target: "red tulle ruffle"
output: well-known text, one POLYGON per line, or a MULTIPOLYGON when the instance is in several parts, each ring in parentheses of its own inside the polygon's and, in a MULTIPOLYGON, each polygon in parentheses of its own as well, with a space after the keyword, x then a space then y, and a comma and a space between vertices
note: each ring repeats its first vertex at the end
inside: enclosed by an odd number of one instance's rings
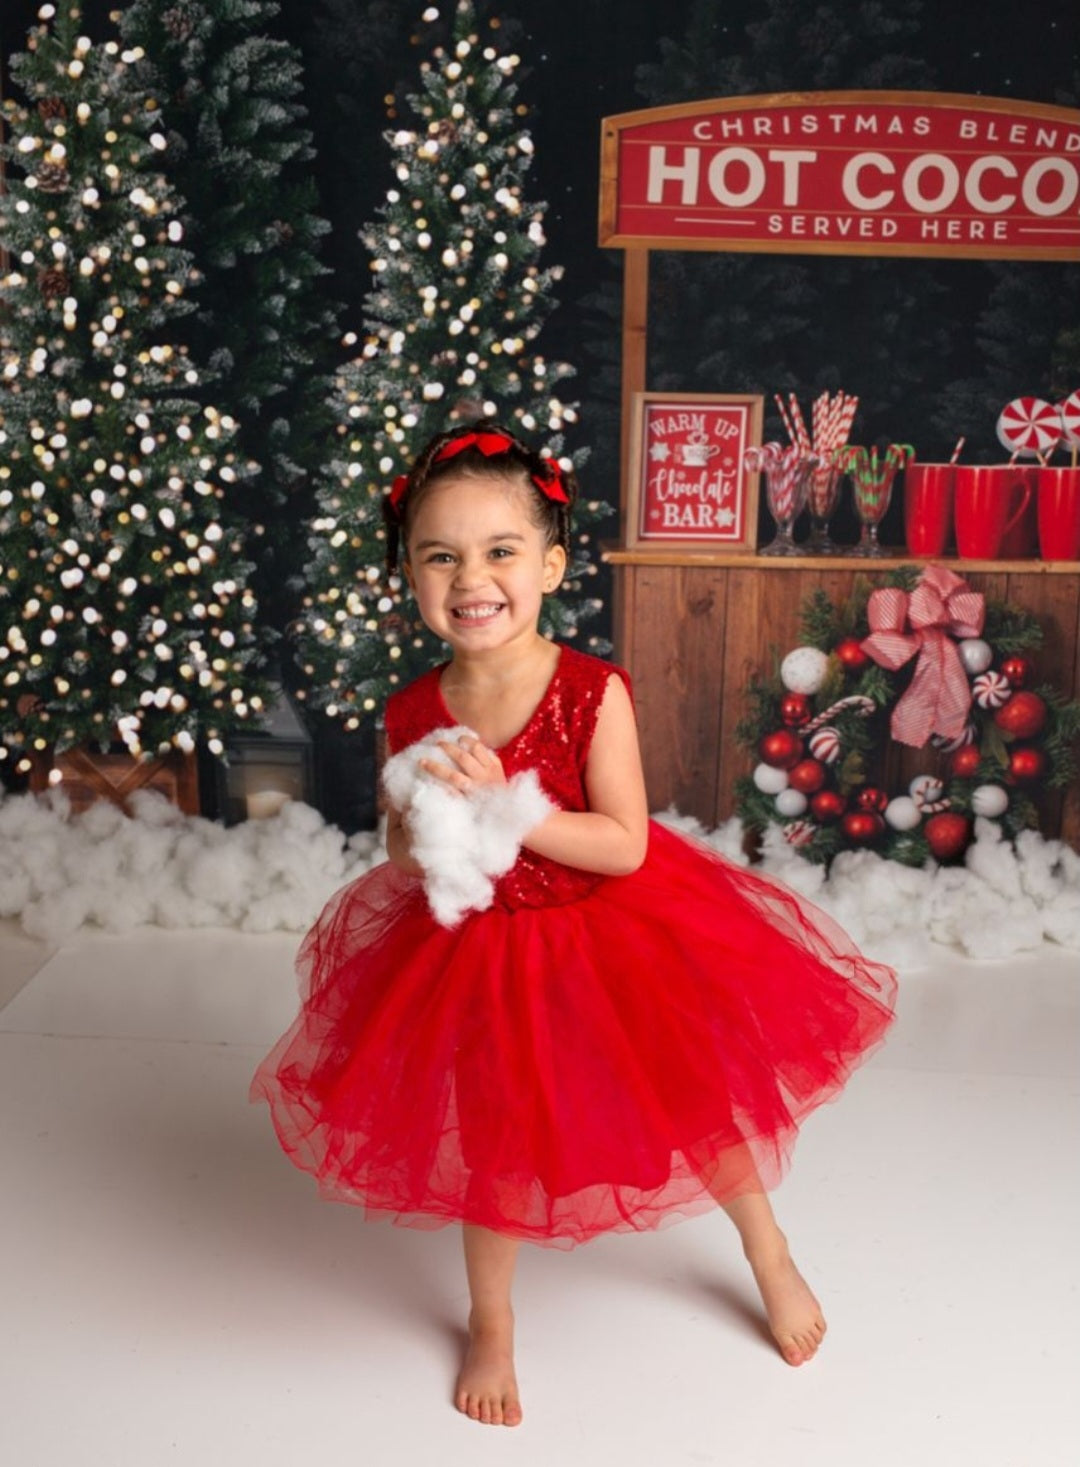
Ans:
POLYGON ((315 1176, 324 1195, 416 1228, 464 1220, 545 1245, 571 1247, 604 1232, 652 1229, 781 1180, 803 1117, 839 1092, 854 1068, 879 1044, 892 1018, 896 981, 891 969, 862 957, 832 920, 785 888, 653 822, 647 863, 631 876, 602 880, 589 895, 565 905, 488 910, 447 931, 432 920, 420 884, 386 863, 337 893, 303 942, 296 964, 303 984, 301 1014, 256 1071, 251 1094, 269 1102, 279 1139, 292 1160, 315 1176))

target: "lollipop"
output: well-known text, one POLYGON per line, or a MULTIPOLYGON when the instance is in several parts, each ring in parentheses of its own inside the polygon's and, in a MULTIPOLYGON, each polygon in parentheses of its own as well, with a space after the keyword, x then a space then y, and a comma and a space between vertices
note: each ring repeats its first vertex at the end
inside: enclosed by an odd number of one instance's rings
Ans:
POLYGON ((1019 455, 1040 458, 1058 443, 1062 435, 1062 419, 1058 408, 1042 399, 1031 397, 1013 399, 1001 412, 997 422, 997 435, 1000 442, 1015 457, 1019 455))
POLYGON ((1075 449, 1080 446, 1080 389, 1068 396, 1059 406, 1064 439, 1075 449))

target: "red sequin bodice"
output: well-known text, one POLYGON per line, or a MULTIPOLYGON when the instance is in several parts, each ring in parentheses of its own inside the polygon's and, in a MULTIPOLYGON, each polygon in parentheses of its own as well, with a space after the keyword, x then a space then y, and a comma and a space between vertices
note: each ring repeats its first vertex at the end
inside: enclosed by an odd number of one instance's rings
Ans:
MULTIPOLYGON (((535 711, 520 732, 497 751, 508 778, 519 772, 534 768, 546 794, 561 810, 584 811, 588 806, 583 776, 599 710, 610 676, 619 675, 630 689, 629 675, 622 669, 561 644, 557 667, 535 711)), ((562 864, 523 848, 514 867, 496 883, 495 904, 506 909, 559 905, 576 900, 594 889, 604 877, 562 864)), ((432 730, 456 723, 440 693, 440 680, 445 664, 431 670, 389 700, 386 711, 387 742, 391 755, 428 735, 432 730)))

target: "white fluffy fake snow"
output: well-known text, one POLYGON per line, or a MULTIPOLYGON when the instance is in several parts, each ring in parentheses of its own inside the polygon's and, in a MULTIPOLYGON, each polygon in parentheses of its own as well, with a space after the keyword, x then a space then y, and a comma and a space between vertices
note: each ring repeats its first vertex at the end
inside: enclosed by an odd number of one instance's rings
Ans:
MULTIPOLYGON (((1035 831, 1024 831, 1014 847, 1003 839, 998 824, 977 818, 974 843, 968 849, 963 867, 947 867, 931 862, 924 868, 912 868, 865 850, 837 855, 828 873, 795 854, 776 826, 766 833, 761 870, 776 877, 835 918, 867 955, 907 971, 927 964, 930 943, 953 947, 977 959, 998 959, 1038 947, 1046 940, 1080 951, 1080 856, 1062 841, 1045 839, 1035 831)), ((674 828, 693 835, 738 864, 749 864, 742 852, 743 826, 735 817, 708 834, 698 822, 670 811, 658 817, 674 828)))
MULTIPOLYGON (((146 790, 133 795, 131 820, 105 801, 75 816, 61 791, 0 797, 0 917, 17 917, 27 934, 58 944, 88 924, 119 933, 147 923, 169 928, 224 926, 253 932, 306 931, 332 893, 386 857, 378 835, 363 831, 347 839, 308 805, 288 802, 276 817, 229 826, 181 813, 160 795, 146 790)), ((866 851, 842 853, 828 875, 795 855, 777 832, 768 835, 763 867, 833 916, 868 955, 909 970, 926 962, 929 942, 951 946, 979 959, 1004 958, 1049 941, 1080 951, 1080 856, 1063 843, 1026 831, 1013 849, 993 822, 979 820, 963 867, 908 868, 866 851)), ((658 817, 744 866, 741 822, 734 818, 709 833, 695 820, 670 811, 658 817)))
POLYGON ((104 800, 75 816, 61 791, 0 797, 0 917, 18 917, 27 934, 58 944, 88 923, 119 933, 147 923, 174 929, 220 925, 253 932, 305 931, 333 892, 386 856, 374 834, 364 831, 348 839, 306 804, 290 802, 273 819, 253 820, 228 828, 211 820, 184 815, 156 791, 137 791, 131 798, 134 819, 104 800))

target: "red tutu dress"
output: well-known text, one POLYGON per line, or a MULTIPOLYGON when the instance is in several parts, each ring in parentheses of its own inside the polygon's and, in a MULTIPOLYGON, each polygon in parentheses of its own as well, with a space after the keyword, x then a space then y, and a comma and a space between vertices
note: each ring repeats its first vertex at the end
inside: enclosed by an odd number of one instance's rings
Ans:
MULTIPOLYGON (((541 1244, 568 1248, 606 1232, 650 1229, 779 1182, 802 1118, 839 1092, 853 1069, 879 1044, 892 1018, 896 979, 891 969, 863 957, 830 918, 772 879, 735 865, 701 844, 650 821, 647 859, 631 876, 603 877, 523 851, 496 887, 494 905, 447 929, 432 918, 421 882, 387 861, 334 894, 298 950, 301 1013, 254 1074, 250 1098, 268 1100, 280 1142, 295 1164, 316 1176, 322 1194, 417 1228, 464 1220, 541 1244)), ((546 793, 563 810, 585 810, 585 762, 608 677, 624 671, 563 646, 554 676, 527 726, 498 752, 508 776, 535 768, 546 793)), ((391 753, 454 721, 440 695, 440 668, 391 698, 385 719, 391 753)))

